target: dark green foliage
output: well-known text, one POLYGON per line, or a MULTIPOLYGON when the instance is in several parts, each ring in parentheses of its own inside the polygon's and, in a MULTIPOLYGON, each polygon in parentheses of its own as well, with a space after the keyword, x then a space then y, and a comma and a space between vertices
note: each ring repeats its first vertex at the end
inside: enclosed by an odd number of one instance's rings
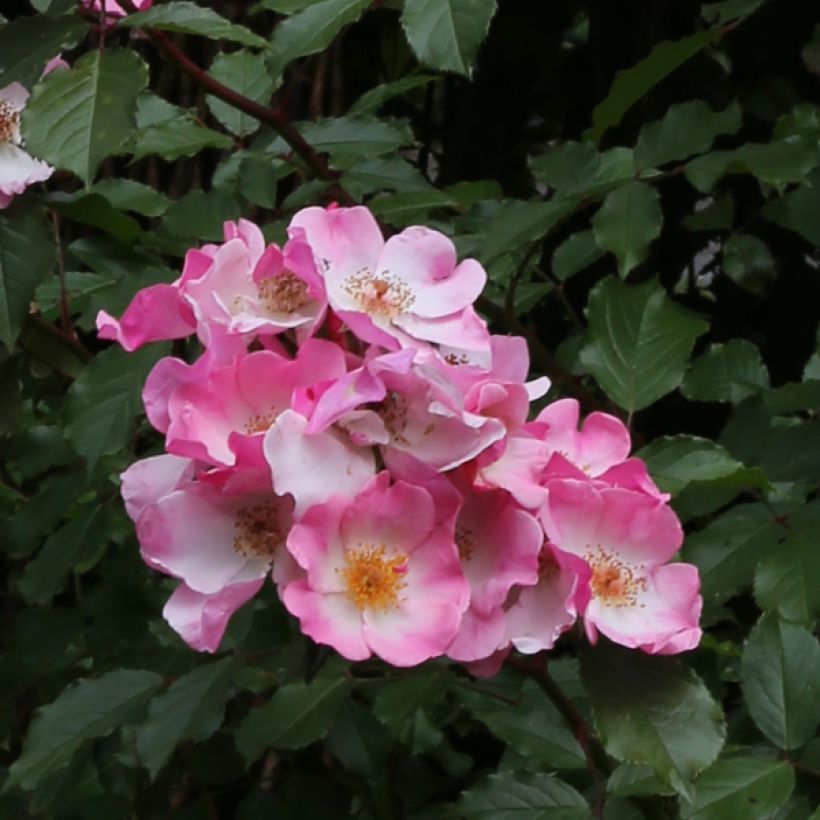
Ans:
MULTIPOLYGON (((660 820, 803 820, 820 817, 820 648, 815 634, 820 610, 820 50, 815 3, 787 0, 662 3, 498 0, 296 0, 161 2, 106 29, 74 0, 17 0, 4 4, 0 26, 0 88, 19 81, 32 94, 21 122, 26 149, 56 167, 50 182, 32 187, 0 213, 0 551, 5 586, 0 664, 0 819, 369 820, 660 820), (144 567, 118 492, 118 476, 134 459, 159 452, 160 442, 143 417, 140 386, 167 344, 128 354, 96 338, 93 321, 99 308, 118 316, 139 288, 176 278, 187 248, 221 239, 223 220, 247 216, 278 242, 297 207, 347 199, 368 204, 386 226, 433 225, 488 268, 489 284, 480 308, 497 332, 529 333, 533 374, 552 378, 552 397, 575 395, 585 411, 604 410, 629 421, 638 453, 686 526, 682 558, 701 569, 705 635, 699 648, 679 658, 649 657, 605 642, 590 648, 579 628, 562 637, 548 661, 520 657, 487 680, 440 660, 415 671, 344 662, 300 635, 270 586, 235 616, 217 656, 199 655, 182 644, 160 617, 172 584, 144 567), (197 85, 161 44, 170 42, 212 78, 275 114, 261 119, 197 85), (328 166, 324 175, 273 126, 290 123, 328 166), (45 63, 61 51, 72 68, 40 78, 45 63)), ((185 341, 172 353, 191 360, 195 343, 185 341)))

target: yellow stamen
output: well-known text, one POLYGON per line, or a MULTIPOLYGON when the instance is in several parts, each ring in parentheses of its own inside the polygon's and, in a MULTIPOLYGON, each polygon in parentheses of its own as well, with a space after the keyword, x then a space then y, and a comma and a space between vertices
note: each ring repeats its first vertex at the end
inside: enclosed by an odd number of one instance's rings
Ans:
POLYGON ((407 570, 407 556, 401 553, 387 557, 385 545, 362 544, 346 552, 346 565, 339 570, 347 587, 347 596, 359 610, 369 609, 385 612, 396 607, 399 602, 399 595, 406 586, 404 578, 407 570))

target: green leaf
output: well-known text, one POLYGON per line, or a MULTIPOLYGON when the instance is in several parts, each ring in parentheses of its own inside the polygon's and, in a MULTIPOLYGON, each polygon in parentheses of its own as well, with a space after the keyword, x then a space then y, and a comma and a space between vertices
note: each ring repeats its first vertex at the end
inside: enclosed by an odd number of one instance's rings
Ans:
POLYGON ((650 90, 672 72, 707 46, 719 39, 722 33, 720 29, 713 29, 693 34, 676 41, 664 41, 656 45, 648 56, 629 69, 623 70, 617 73, 606 99, 595 108, 592 115, 592 127, 585 133, 585 139, 597 144, 606 130, 620 123, 625 113, 650 90))
POLYGON ((348 115, 364 115, 375 114, 387 102, 396 97, 405 95, 410 91, 427 85, 435 78, 430 75, 418 74, 380 85, 366 92, 353 103, 348 110, 348 115))
POLYGON ((538 181, 556 190, 566 194, 584 193, 595 184, 600 163, 600 155, 593 145, 588 143, 568 141, 552 147, 542 154, 529 158, 530 169, 538 181))
POLYGON ((75 15, 52 17, 36 16, 20 16, 12 22, 0 25, 0 89, 15 81, 19 82, 28 88, 32 87, 40 77, 45 64, 56 55, 75 46, 86 35, 87 25, 75 15))
POLYGON ((696 784, 693 802, 683 804, 682 817, 693 820, 726 820, 730 818, 742 818, 746 820, 770 820, 789 798, 794 788, 795 779, 793 770, 787 763, 757 758, 738 757, 719 761, 702 773, 696 784))
POLYGON ((323 51, 329 46, 344 26, 355 22, 370 5, 369 0, 316 0, 278 24, 271 40, 272 62, 276 71, 281 71, 291 60, 323 51))
POLYGON ((465 698, 466 707, 473 715, 486 724, 492 733, 511 748, 538 766, 547 769, 583 769, 586 765, 586 758, 583 749, 556 708, 535 684, 527 682, 523 687, 517 704, 513 707, 493 701, 489 697, 476 694, 465 698))
POLYGON ((231 138, 214 130, 198 124, 186 118, 186 119, 152 125, 140 130, 134 137, 133 151, 134 161, 149 155, 157 155, 169 161, 193 155, 206 148, 214 148, 224 150, 231 148, 233 144, 231 138))
POLYGON ((439 701, 445 697, 449 683, 446 671, 440 668, 431 668, 418 671, 401 680, 388 682, 376 698, 373 709, 375 715, 384 724, 400 739, 407 740, 413 729, 412 723, 418 711, 439 701))
POLYGON ((587 803, 575 789, 557 778, 541 773, 530 774, 514 772, 502 772, 491 775, 462 794, 456 806, 457 816, 466 820, 591 820, 593 815, 587 803))
POLYGON ((607 642, 581 652, 581 676, 590 698, 595 723, 608 753, 622 761, 646 764, 663 780, 684 793, 695 776, 714 761, 722 748, 725 737, 725 728, 721 708, 695 673, 677 660, 630 651, 607 642))
MULTIPOLYGON (((212 63, 209 74, 224 85, 232 89, 245 97, 262 104, 268 104, 274 85, 273 79, 268 72, 264 55, 241 50, 228 54, 221 52, 212 63)), ((209 95, 205 98, 212 113, 226 129, 238 136, 246 136, 259 129, 260 125, 258 120, 217 98, 209 95)))
POLYGON ((408 41, 419 60, 437 70, 457 72, 465 76, 471 76, 473 63, 479 48, 487 33, 496 8, 496 0, 406 0, 401 19, 408 41))
POLYGON ((48 206, 57 213, 74 221, 101 229, 121 242, 129 244, 135 241, 142 233, 140 225, 134 219, 123 214, 112 205, 106 197, 93 193, 74 195, 58 193, 52 194, 48 199, 48 206))
POLYGON ((137 94, 145 88, 148 80, 147 65, 131 50, 109 48, 103 51, 95 50, 82 56, 71 69, 52 72, 35 87, 23 114, 22 128, 28 150, 34 155, 48 161, 56 167, 72 171, 89 186, 102 159, 117 150, 133 132, 137 94))
POLYGON ((695 361, 683 380, 682 391, 686 397, 694 400, 738 403, 768 387, 769 381, 767 370, 755 345, 745 340, 735 339, 724 345, 714 345, 695 361))
POLYGON ((751 632, 743 651, 740 670, 741 685, 744 699, 750 715, 764 735, 777 746, 786 750, 799 748, 814 736, 820 716, 820 643, 805 627, 782 620, 775 614, 765 614, 751 632))
POLYGON ((71 387, 68 393, 66 408, 67 437, 77 452, 85 458, 91 469, 101 456, 119 453, 128 443, 137 414, 141 411, 141 390, 148 373, 163 352, 160 346, 150 346, 129 354, 118 347, 112 347, 97 355, 71 387))
POLYGON ((56 260, 56 252, 53 233, 44 211, 24 202, 14 202, 11 207, 0 212, 0 341, 11 350, 27 315, 37 287, 49 275, 56 260))
POLYGON ((777 428, 767 443, 766 450, 761 461, 761 466, 769 478, 775 481, 804 481, 816 483, 818 479, 818 464, 820 464, 820 421, 813 421, 803 424, 797 424, 777 428))
POLYGON ((413 135, 405 124, 397 121, 390 122, 369 117, 348 116, 323 120, 308 125, 302 129, 302 136, 318 151, 353 156, 372 157, 395 151, 413 141, 413 135))
POLYGON ((766 406, 772 414, 778 415, 803 411, 810 411, 820 406, 820 380, 813 379, 798 383, 789 383, 764 392, 763 397, 766 406))
POLYGON ((769 143, 747 144, 731 151, 716 151, 689 162, 686 167, 686 178, 702 192, 709 192, 723 175, 749 173, 768 184, 779 185, 803 181, 820 160, 815 139, 795 136, 769 143))
POLYGON ((753 482, 751 486, 765 485, 765 480, 752 476, 740 462, 731 457, 723 447, 709 439, 685 435, 658 438, 639 452, 639 456, 645 461, 651 475, 662 490, 676 494, 692 482, 709 481, 732 478, 742 471, 741 480, 749 479, 753 482))
POLYGON ((431 187, 428 191, 407 191, 399 193, 378 195, 367 204, 374 214, 391 224, 406 225, 423 220, 428 217, 430 209, 452 207, 456 204, 453 198, 449 196, 444 192, 431 187))
POLYGON ((136 730, 136 746, 140 759, 154 778, 169 759, 176 745, 185 740, 199 742, 207 739, 218 729, 222 721, 236 663, 231 656, 197 668, 176 680, 168 689, 151 700, 146 721, 136 730))
POLYGON ((680 384, 695 338, 707 330, 706 323, 686 312, 670 301, 662 287, 655 281, 637 285, 627 285, 610 276, 597 286, 590 295, 588 311, 588 340, 581 352, 581 360, 611 399, 630 412, 644 408, 675 388, 680 384))
POLYGON ((97 193, 103 196, 117 209, 133 211, 146 216, 153 217, 162 215, 170 204, 170 200, 162 193, 146 185, 131 179, 121 178, 108 178, 95 183, 92 193, 97 193))
POLYGON ((266 748, 299 749, 325 736, 332 724, 337 711, 350 692, 350 682, 345 676, 317 677, 308 684, 288 684, 278 689, 264 707, 253 709, 241 723, 236 733, 236 743, 242 754, 249 762, 257 759, 266 748))
POLYGON ((157 29, 179 33, 199 35, 217 40, 226 40, 253 47, 267 47, 267 41, 243 26, 231 23, 212 9, 179 0, 154 6, 148 10, 128 15, 118 21, 118 27, 157 29))
POLYGON ((593 264, 606 253, 597 246, 592 229, 574 233, 557 248, 552 256, 552 272, 559 279, 563 281, 593 264))
POLYGON ((578 200, 570 198, 545 202, 531 202, 516 200, 504 202, 486 230, 481 253, 481 257, 487 265, 503 254, 519 250, 523 246, 539 240, 575 209, 578 200))
POLYGON ((740 107, 736 102, 720 112, 716 112, 700 99, 670 107, 663 119, 646 125, 642 129, 635 150, 635 169, 641 171, 675 161, 682 161, 693 155, 706 152, 716 137, 725 134, 733 134, 740 128, 742 117, 740 107))
POLYGON ((27 564, 20 582, 20 589, 27 601, 41 605, 49 604, 54 596, 61 591, 72 572, 79 575, 91 568, 99 561, 107 546, 111 520, 104 505, 96 503, 88 506, 77 516, 51 535, 37 556, 27 564))
POLYGON ((783 617, 812 627, 816 618, 820 615, 820 584, 816 583, 820 575, 820 550, 817 546, 820 541, 820 502, 813 502, 798 509, 789 517, 787 528, 781 525, 777 527, 780 542, 775 550, 770 550, 762 559, 755 577, 755 596, 761 608, 767 611, 777 611, 783 617))
POLYGON ((41 708, 33 720, 25 740, 22 753, 10 770, 6 788, 17 786, 30 790, 36 788, 46 777, 68 765, 73 755, 86 741, 104 737, 134 718, 139 709, 162 684, 161 676, 153 672, 122 669, 117 669, 99 678, 82 680, 67 689, 52 703, 41 708))
POLYGON ((611 192, 606 198, 601 208, 592 219, 592 226, 597 244, 603 249, 613 252, 617 258, 620 275, 624 277, 635 267, 647 258, 649 244, 660 235, 662 216, 657 191, 645 183, 634 181, 611 192))
POLYGON ((688 536, 683 544, 682 559, 699 567, 701 578, 701 592, 706 606, 715 606, 729 599, 744 587, 751 586, 758 561, 776 546, 779 533, 770 511, 762 504, 747 503, 734 506, 703 529, 688 536))
POLYGON ((186 194, 168 208, 162 224, 163 229, 173 238, 183 240, 183 245, 187 237, 219 242, 223 241, 223 227, 226 220, 238 219, 241 215, 241 209, 235 198, 218 190, 204 191, 195 189, 186 194))
POLYGON ((418 170, 399 157, 367 159, 354 165, 344 173, 341 182, 343 188, 358 198, 370 193, 383 190, 402 192, 431 192, 436 190, 421 174, 418 170))
POLYGON ((779 199, 767 204, 763 212, 766 218, 787 229, 795 232, 811 243, 820 247, 820 227, 816 215, 820 209, 820 172, 814 172, 804 184, 779 199))

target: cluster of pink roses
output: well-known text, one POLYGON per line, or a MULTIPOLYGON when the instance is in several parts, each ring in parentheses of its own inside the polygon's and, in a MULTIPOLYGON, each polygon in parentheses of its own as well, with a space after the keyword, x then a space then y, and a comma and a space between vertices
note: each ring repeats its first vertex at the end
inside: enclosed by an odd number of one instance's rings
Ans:
POLYGON ((546 394, 547 379, 527 380, 529 361, 524 339, 491 335, 472 307, 487 278, 476 260, 457 261, 453 243, 437 231, 414 226, 386 240, 367 208, 310 207, 292 218, 285 247, 265 243, 260 229, 246 221, 225 224, 225 243, 189 250, 179 279, 140 290, 119 321, 101 311, 98 332, 130 351, 149 341, 197 336, 205 349, 193 365, 174 357, 161 359, 148 377, 143 394, 148 419, 165 437, 166 454, 137 461, 122 476, 122 492, 148 565, 181 581, 163 611, 168 622, 193 648, 215 651, 231 614, 255 594, 271 573, 285 607, 298 619, 304 633, 355 661, 376 655, 399 667, 442 655, 489 670, 513 647, 528 654, 548 648, 581 615, 590 640, 603 633, 616 642, 652 653, 678 653, 698 644, 701 601, 696 567, 669 561, 682 543, 681 526, 639 459, 629 457, 630 437, 624 425, 612 416, 592 412, 579 430, 579 406, 572 398, 553 402, 528 422, 530 402, 546 394))

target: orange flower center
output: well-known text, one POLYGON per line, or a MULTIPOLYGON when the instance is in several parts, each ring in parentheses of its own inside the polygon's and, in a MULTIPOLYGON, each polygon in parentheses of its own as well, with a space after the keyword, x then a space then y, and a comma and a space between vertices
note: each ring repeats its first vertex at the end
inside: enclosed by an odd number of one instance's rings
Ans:
POLYGON ((12 141, 16 141, 19 129, 20 115, 8 101, 0 99, 0 142, 12 141))
POLYGON ((251 435, 258 433, 267 431, 279 415, 278 411, 272 409, 267 413, 256 414, 249 417, 243 426, 243 430, 246 434, 251 435))
POLYGON ((364 544, 346 552, 346 565, 339 570, 347 588, 347 596, 359 610, 369 609, 386 612, 396 607, 399 601, 399 595, 406 585, 404 578, 407 570, 407 556, 401 553, 387 557, 385 545, 364 544))
POLYGON ((279 312, 290 313, 302 307, 310 301, 307 284, 290 271, 286 271, 280 275, 267 277, 257 283, 257 291, 260 301, 266 310, 272 313, 279 312))
POLYGON ((456 527, 455 534, 455 539, 461 561, 465 562, 469 562, 473 555, 474 547, 473 534, 471 530, 461 527, 456 527))
POLYGON ((605 552, 600 544, 596 549, 587 553, 586 559, 592 571, 590 585, 593 597, 604 605, 618 608, 645 605, 637 603, 640 592, 646 589, 646 580, 639 574, 644 565, 632 566, 624 563, 615 555, 605 552))
POLYGON ((377 276, 367 269, 363 269, 349 276, 342 285, 343 288, 367 315, 392 318, 407 312, 415 302, 416 296, 408 285, 397 277, 390 275, 386 270, 377 276))
POLYGON ((233 542, 234 550, 240 555, 246 558, 272 558, 276 547, 284 540, 285 534, 281 525, 277 508, 272 502, 266 502, 242 508, 238 511, 235 520, 235 533, 233 542))

